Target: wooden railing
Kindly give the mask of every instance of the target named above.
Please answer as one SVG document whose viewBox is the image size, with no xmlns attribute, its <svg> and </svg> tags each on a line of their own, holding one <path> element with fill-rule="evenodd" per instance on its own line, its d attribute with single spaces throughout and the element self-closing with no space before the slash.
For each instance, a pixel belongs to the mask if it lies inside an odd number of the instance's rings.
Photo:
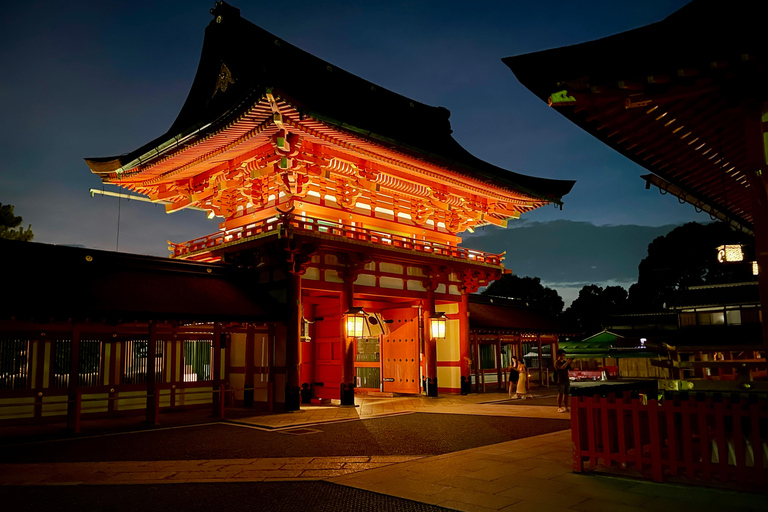
<svg viewBox="0 0 768 512">
<path fill-rule="evenodd" d="M 631 398 L 630 391 L 621 395 L 609 394 L 605 396 L 575 396 L 572 400 L 572 435 L 574 450 L 574 471 L 583 472 L 587 463 L 591 470 L 599 466 L 650 476 L 656 482 L 678 479 L 705 484 L 714 482 L 729 483 L 742 487 L 759 487 L 768 481 L 768 448 L 766 444 L 768 429 L 768 410 L 765 397 L 741 395 L 725 396 L 675 397 L 664 399 L 642 395 Z"/>
<path fill-rule="evenodd" d="M 490 253 L 399 235 L 388 233 L 382 231 L 341 224 L 297 215 L 287 215 L 259 221 L 240 227 L 212 234 L 182 243 L 169 243 L 172 258 L 183 258 L 196 253 L 211 251 L 226 244 L 237 243 L 262 235 L 276 234 L 284 230 L 292 230 L 296 232 L 314 232 L 357 241 L 365 242 L 386 247 L 390 247 L 499 266 L 504 261 L 504 255 Z"/>
</svg>

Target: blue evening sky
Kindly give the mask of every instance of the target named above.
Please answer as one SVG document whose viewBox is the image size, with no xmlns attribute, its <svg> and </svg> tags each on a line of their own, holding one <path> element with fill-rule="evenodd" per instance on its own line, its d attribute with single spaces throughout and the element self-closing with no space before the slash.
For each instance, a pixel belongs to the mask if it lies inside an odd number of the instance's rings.
<svg viewBox="0 0 768 512">
<path fill-rule="evenodd" d="M 686 0 L 600 1 L 445 1 L 401 2 L 324 1 L 262 2 L 232 0 L 245 18 L 307 51 L 368 80 L 426 104 L 448 107 L 455 138 L 474 155 L 504 168 L 531 175 L 578 180 L 562 211 L 547 207 L 523 216 L 520 226 L 532 230 L 549 221 L 579 221 L 558 250 L 567 258 L 569 244 L 578 243 L 578 226 L 653 226 L 657 230 L 639 230 L 637 237 L 667 230 L 667 225 L 710 220 L 672 198 L 644 189 L 644 170 L 582 131 L 521 86 L 501 58 L 600 38 L 658 21 L 683 6 Z M 5 2 L 0 22 L 0 61 L 6 71 L 0 82 L 0 203 L 14 205 L 26 224 L 31 223 L 38 242 L 79 245 L 110 250 L 116 248 L 118 205 L 116 198 L 89 197 L 88 188 L 101 188 L 100 180 L 89 172 L 82 158 L 127 153 L 166 131 L 182 106 L 195 74 L 212 0 L 134 2 Z M 121 201 L 119 251 L 166 255 L 166 240 L 182 241 L 214 232 L 218 225 L 199 212 L 180 212 L 167 216 L 159 205 Z M 508 244 L 507 265 L 523 275 L 548 274 L 558 268 L 518 267 L 538 250 L 535 230 L 522 247 L 512 229 L 479 231 L 478 237 L 492 237 Z M 612 270 L 600 274 L 562 275 L 562 279 L 542 278 L 553 285 L 591 280 L 600 283 L 629 282 L 634 278 Z M 635 261 L 622 250 L 615 257 L 634 269 L 644 255 L 641 250 Z M 542 238 L 563 230 L 540 230 Z M 525 252 L 527 259 L 514 257 Z"/>
</svg>

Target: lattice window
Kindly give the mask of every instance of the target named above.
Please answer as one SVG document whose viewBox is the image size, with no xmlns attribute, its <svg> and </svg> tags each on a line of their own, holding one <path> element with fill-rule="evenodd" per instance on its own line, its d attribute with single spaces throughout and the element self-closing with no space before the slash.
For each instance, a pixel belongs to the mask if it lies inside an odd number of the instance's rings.
<svg viewBox="0 0 768 512">
<path fill-rule="evenodd" d="M 184 382 L 207 381 L 211 380 L 212 340 L 184 340 Z"/>
<path fill-rule="evenodd" d="M 146 384 L 147 380 L 147 354 L 148 340 L 130 340 L 125 342 L 125 355 L 123 369 L 123 374 L 121 382 L 125 384 Z M 155 345 L 155 356 L 154 360 L 155 376 L 155 382 L 162 382 L 165 359 L 165 342 L 161 340 L 156 340 Z"/>
<path fill-rule="evenodd" d="M 71 366 L 71 340 L 56 340 L 54 344 L 53 365 L 53 375 L 51 381 L 51 388 L 66 388 L 69 384 L 69 378 Z"/>
<path fill-rule="evenodd" d="M 14 339 L 2 338 L 0 341 L 0 389 L 5 390 L 14 390 L 27 389 L 28 377 L 28 359 L 29 341 L 24 339 Z"/>
<path fill-rule="evenodd" d="M 98 386 L 102 384 L 102 366 L 101 362 L 102 354 L 102 344 L 101 340 L 81 340 L 79 350 L 78 370 L 79 376 L 78 385 L 84 387 Z"/>
</svg>

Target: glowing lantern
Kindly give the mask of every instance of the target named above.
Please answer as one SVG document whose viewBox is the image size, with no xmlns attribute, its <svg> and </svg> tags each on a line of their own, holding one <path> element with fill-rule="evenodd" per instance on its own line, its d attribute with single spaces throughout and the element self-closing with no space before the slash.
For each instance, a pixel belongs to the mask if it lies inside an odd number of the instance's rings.
<svg viewBox="0 0 768 512">
<path fill-rule="evenodd" d="M 759 275 L 759 267 L 757 261 L 753 261 L 752 264 L 752 275 L 756 276 Z"/>
<path fill-rule="evenodd" d="M 346 335 L 349 337 L 357 337 L 355 338 L 363 337 L 363 331 L 367 315 L 365 313 L 361 307 L 354 307 L 345 313 L 346 323 Z"/>
<path fill-rule="evenodd" d="M 717 257 L 719 262 L 724 263 L 736 262 L 740 262 L 744 260 L 744 254 L 742 249 L 742 245 L 723 245 L 716 248 L 718 249 Z"/>
<path fill-rule="evenodd" d="M 430 318 L 431 337 L 435 339 L 444 339 L 446 334 L 446 330 L 447 318 L 443 312 L 433 314 Z"/>
</svg>

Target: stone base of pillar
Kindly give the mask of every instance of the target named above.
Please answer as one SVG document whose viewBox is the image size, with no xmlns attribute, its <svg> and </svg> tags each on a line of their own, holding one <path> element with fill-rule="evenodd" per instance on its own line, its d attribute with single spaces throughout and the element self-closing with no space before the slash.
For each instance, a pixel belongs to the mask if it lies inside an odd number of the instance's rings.
<svg viewBox="0 0 768 512">
<path fill-rule="evenodd" d="M 300 394 L 301 398 L 301 404 L 311 404 L 312 392 L 309 383 L 302 383 Z"/>
<path fill-rule="evenodd" d="M 461 395 L 467 395 L 471 393 L 471 378 L 462 376 L 461 379 Z"/>
<path fill-rule="evenodd" d="M 301 397 L 300 388 L 297 386 L 293 386 L 286 385 L 285 390 L 285 398 L 284 411 L 296 411 L 300 410 L 301 401 Z"/>
<path fill-rule="evenodd" d="M 426 396 L 431 397 L 438 397 L 438 388 L 437 379 L 436 377 L 432 379 L 422 378 L 422 386 L 426 393 Z"/>
<path fill-rule="evenodd" d="M 340 387 L 340 405 L 345 406 L 354 406 L 355 404 L 354 395 L 355 383 L 342 383 Z"/>
</svg>

